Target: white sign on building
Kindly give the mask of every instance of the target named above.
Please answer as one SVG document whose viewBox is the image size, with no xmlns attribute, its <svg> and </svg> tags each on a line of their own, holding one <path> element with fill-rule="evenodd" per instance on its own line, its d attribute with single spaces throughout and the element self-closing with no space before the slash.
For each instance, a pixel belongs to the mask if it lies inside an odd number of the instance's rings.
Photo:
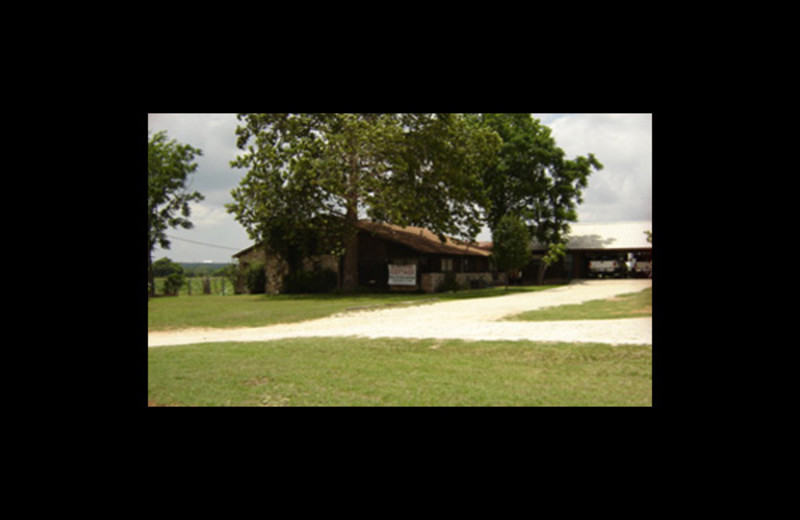
<svg viewBox="0 0 800 520">
<path fill-rule="evenodd" d="M 389 274 L 388 281 L 389 285 L 397 285 L 412 286 L 416 285 L 416 265 L 413 264 L 409 265 L 404 265 L 388 264 Z"/>
</svg>

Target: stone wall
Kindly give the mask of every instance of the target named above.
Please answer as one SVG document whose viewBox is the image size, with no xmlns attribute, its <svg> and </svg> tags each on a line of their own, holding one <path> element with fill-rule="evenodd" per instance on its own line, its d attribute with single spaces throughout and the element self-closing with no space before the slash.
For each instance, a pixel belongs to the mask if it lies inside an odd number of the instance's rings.
<svg viewBox="0 0 800 520">
<path fill-rule="evenodd" d="M 305 271 L 313 271 L 317 269 L 324 270 L 329 270 L 337 274 L 338 278 L 339 266 L 339 257 L 332 255 L 321 255 L 319 256 L 310 257 L 303 260 L 303 265 L 302 269 Z"/>
<path fill-rule="evenodd" d="M 475 273 L 456 273 L 455 276 L 457 282 L 462 289 L 468 289 L 473 286 L 480 287 L 489 287 L 494 285 L 492 273 L 486 272 L 479 272 Z M 439 273 L 423 273 L 421 277 L 421 287 L 424 292 L 429 293 L 435 293 L 439 287 L 443 282 L 445 278 L 445 273 L 437 272 Z"/>
<path fill-rule="evenodd" d="M 278 254 L 274 254 L 267 255 L 263 248 L 256 248 L 239 258 L 239 262 L 241 269 L 245 266 L 260 262 L 265 264 L 266 278 L 266 285 L 265 290 L 267 294 L 277 294 L 281 292 L 283 288 L 283 281 L 288 272 L 288 264 Z M 302 269 L 305 271 L 312 271 L 316 268 L 324 270 L 328 269 L 338 274 L 338 257 L 330 255 L 324 255 L 317 257 L 312 257 L 304 259 Z M 241 283 L 236 289 L 238 293 L 242 293 L 247 292 L 243 279 Z"/>
<path fill-rule="evenodd" d="M 492 273 L 487 272 L 482 272 L 478 273 L 456 273 L 456 280 L 462 288 L 468 289 L 473 287 L 478 288 L 485 288 L 493 285 Z"/>
<path fill-rule="evenodd" d="M 421 276 L 421 286 L 422 290 L 426 293 L 434 293 L 438 288 L 444 280 L 444 273 L 423 273 Z"/>
<path fill-rule="evenodd" d="M 276 294 L 280 293 L 283 287 L 283 279 L 289 273 L 288 264 L 278 255 L 267 255 L 265 271 L 266 269 L 266 286 L 265 290 L 266 294 Z"/>
</svg>

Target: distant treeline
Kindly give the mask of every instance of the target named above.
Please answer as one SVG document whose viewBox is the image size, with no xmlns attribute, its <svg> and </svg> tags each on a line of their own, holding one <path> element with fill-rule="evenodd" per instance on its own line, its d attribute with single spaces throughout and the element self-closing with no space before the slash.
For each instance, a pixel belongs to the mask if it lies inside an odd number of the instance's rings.
<svg viewBox="0 0 800 520">
<path fill-rule="evenodd" d="M 220 271 L 230 265 L 229 263 L 189 263 L 179 262 L 179 264 L 183 269 L 184 276 L 191 277 L 214 276 L 222 276 L 225 274 Z"/>
<path fill-rule="evenodd" d="M 167 277 L 174 273 L 186 277 L 223 276 L 227 275 L 226 268 L 230 269 L 233 263 L 205 263 L 197 262 L 193 263 L 175 262 L 167 257 L 163 257 L 153 262 L 153 271 L 154 277 Z"/>
</svg>

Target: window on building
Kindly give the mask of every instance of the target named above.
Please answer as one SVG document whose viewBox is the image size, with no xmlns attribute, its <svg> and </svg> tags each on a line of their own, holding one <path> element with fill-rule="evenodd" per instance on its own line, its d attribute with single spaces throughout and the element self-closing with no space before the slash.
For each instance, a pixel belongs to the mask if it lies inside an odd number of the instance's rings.
<svg viewBox="0 0 800 520">
<path fill-rule="evenodd" d="M 452 272 L 453 270 L 453 259 L 451 258 L 442 258 L 441 261 L 441 268 L 442 272 Z"/>
</svg>

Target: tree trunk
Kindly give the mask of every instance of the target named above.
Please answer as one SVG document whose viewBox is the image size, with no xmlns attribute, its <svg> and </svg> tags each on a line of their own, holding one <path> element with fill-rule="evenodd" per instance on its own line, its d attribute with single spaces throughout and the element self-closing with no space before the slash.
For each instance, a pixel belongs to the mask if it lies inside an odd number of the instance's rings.
<svg viewBox="0 0 800 520">
<path fill-rule="evenodd" d="M 544 278 L 547 267 L 547 264 L 543 261 L 542 260 L 539 267 L 538 276 L 538 285 L 543 285 Z"/>
<path fill-rule="evenodd" d="M 149 288 L 148 297 L 155 297 L 155 287 L 153 271 L 152 260 L 152 256 L 151 253 L 148 257 L 148 278 Z"/>
<path fill-rule="evenodd" d="M 358 150 L 356 142 L 351 142 L 349 161 L 350 171 L 345 175 L 348 186 L 346 194 L 346 205 L 344 246 L 345 250 L 344 259 L 344 271 L 342 289 L 345 293 L 355 292 L 358 286 L 358 238 L 357 234 L 358 208 L 359 156 L 354 150 Z"/>
<path fill-rule="evenodd" d="M 344 267 L 342 287 L 342 291 L 346 293 L 354 292 L 358 286 L 358 238 L 356 225 L 358 221 L 357 210 L 349 206 L 347 212 L 345 219 L 347 224 L 345 233 L 344 246 L 345 250 L 344 257 Z"/>
</svg>

